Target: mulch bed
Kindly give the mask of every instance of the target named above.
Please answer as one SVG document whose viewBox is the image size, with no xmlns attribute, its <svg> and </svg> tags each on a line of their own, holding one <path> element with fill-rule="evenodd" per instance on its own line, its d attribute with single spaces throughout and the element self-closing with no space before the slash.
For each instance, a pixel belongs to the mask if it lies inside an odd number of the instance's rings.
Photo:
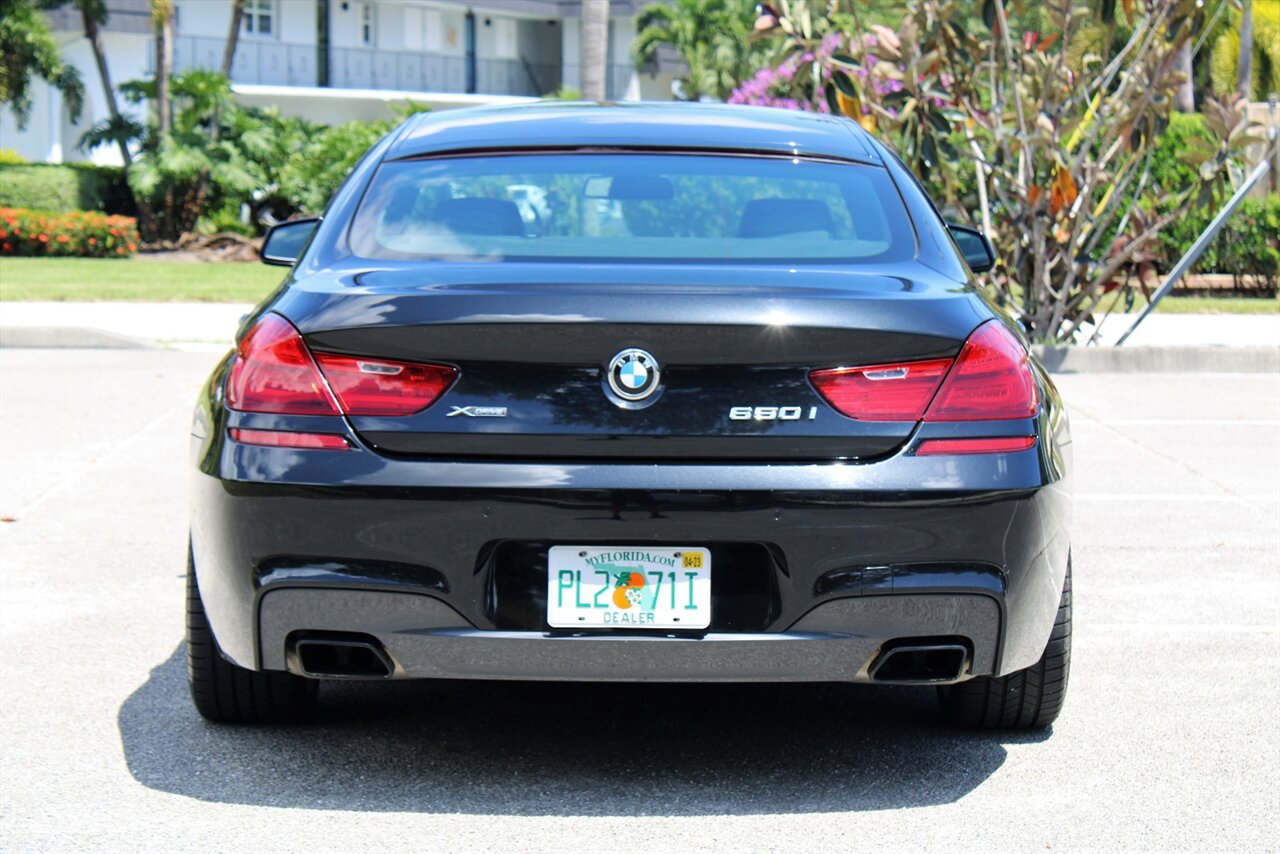
<svg viewBox="0 0 1280 854">
<path fill-rule="evenodd" d="M 200 235 L 189 233 L 175 241 L 161 241 L 143 246 L 137 258 L 148 260 L 207 262 L 226 261 L 259 261 L 262 238 L 250 238 L 236 233 L 222 232 L 212 235 Z"/>
</svg>

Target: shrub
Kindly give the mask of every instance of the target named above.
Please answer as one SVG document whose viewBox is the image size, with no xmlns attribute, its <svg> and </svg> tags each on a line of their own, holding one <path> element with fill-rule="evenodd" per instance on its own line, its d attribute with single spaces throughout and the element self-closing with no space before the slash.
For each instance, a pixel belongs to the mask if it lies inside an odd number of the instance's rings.
<svg viewBox="0 0 1280 854">
<path fill-rule="evenodd" d="M 86 257 L 128 257 L 136 251 L 139 239 L 136 220 L 130 217 L 108 215 L 94 212 L 55 212 L 7 208 L 0 208 L 0 255 L 11 256 Z"/>
<path fill-rule="evenodd" d="M 1194 208 L 1169 223 L 1160 233 L 1158 237 L 1162 254 L 1161 269 L 1168 271 L 1182 257 L 1207 226 L 1217 209 Z M 1195 273 L 1210 273 L 1219 272 L 1220 265 L 1217 248 L 1222 243 L 1225 232 L 1219 238 L 1208 245 L 1190 272 Z M 1238 209 L 1236 216 L 1242 214 Z"/>
<path fill-rule="evenodd" d="M 1176 194 L 1195 184 L 1199 177 L 1197 164 L 1188 156 L 1196 141 L 1212 143 L 1213 137 L 1202 116 L 1195 114 L 1183 114 L 1174 112 L 1169 115 L 1169 123 L 1159 135 L 1151 152 L 1150 170 L 1148 179 L 1153 190 L 1161 191 L 1156 195 Z"/>
<path fill-rule="evenodd" d="M 307 213 L 317 214 L 322 213 L 329 199 L 363 155 L 373 145 L 394 126 L 388 121 L 353 121 L 341 125 L 311 129 L 309 135 L 287 159 L 280 170 L 276 194 L 290 206 Z"/>
<path fill-rule="evenodd" d="M 129 183 L 136 197 L 147 200 L 154 215 L 148 240 L 176 240 L 188 232 L 211 233 L 220 229 L 249 230 L 239 221 L 242 204 L 249 207 L 252 227 L 280 220 L 300 211 L 319 211 L 366 150 L 394 126 L 394 121 L 352 122 L 334 129 L 295 117 L 283 117 L 276 108 L 247 108 L 237 102 L 227 77 L 207 69 L 191 69 L 171 76 L 172 128 L 162 133 L 155 123 L 124 127 L 110 119 L 99 123 L 81 137 L 80 146 L 88 150 L 117 143 L 122 133 L 139 151 L 129 171 Z M 152 104 L 156 93 L 154 80 L 124 82 L 118 89 L 131 104 Z M 403 106 L 392 106 L 392 113 L 402 117 L 427 108 L 411 101 Z"/>
<path fill-rule="evenodd" d="M 29 163 L 29 161 L 14 149 L 5 148 L 0 150 L 0 165 L 16 165 Z"/>
<path fill-rule="evenodd" d="M 121 168 L 88 164 L 0 164 L 0 207 L 47 210 L 52 211 L 102 211 L 112 214 L 133 214 L 132 203 Z"/>
<path fill-rule="evenodd" d="M 1280 278 L 1280 194 L 1272 194 L 1263 199 L 1246 199 L 1226 223 L 1215 243 L 1218 272 L 1232 274 L 1237 288 L 1243 287 L 1246 277 L 1274 292 Z"/>
<path fill-rule="evenodd" d="M 1252 287 L 1275 291 L 1280 280 L 1280 194 L 1272 194 L 1262 199 L 1246 198 L 1228 220 L 1217 237 L 1206 249 L 1192 269 L 1192 273 L 1215 273 L 1232 275 L 1236 289 Z M 1215 206 L 1190 210 L 1163 230 L 1159 237 L 1163 252 L 1164 269 L 1171 268 L 1209 224 L 1219 207 Z"/>
</svg>

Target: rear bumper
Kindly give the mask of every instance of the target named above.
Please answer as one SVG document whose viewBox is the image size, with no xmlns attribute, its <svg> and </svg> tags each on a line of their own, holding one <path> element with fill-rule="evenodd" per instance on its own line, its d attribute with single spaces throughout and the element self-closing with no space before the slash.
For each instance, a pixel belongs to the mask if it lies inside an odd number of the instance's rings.
<svg viewBox="0 0 1280 854">
<path fill-rule="evenodd" d="M 219 645 L 233 662 L 255 669 L 288 669 L 290 645 L 304 633 L 334 631 L 372 634 L 394 660 L 394 677 L 640 680 L 865 680 L 871 662 L 887 645 L 923 638 L 959 640 L 970 651 L 963 676 L 1006 673 L 1034 664 L 1049 637 L 1067 564 L 1070 505 L 1061 446 L 1043 440 L 1027 452 L 968 458 L 897 456 L 871 464 L 708 466 L 447 463 L 390 459 L 368 450 L 304 451 L 238 445 L 218 429 L 197 440 L 191 539 L 201 594 Z M 713 578 L 765 577 L 768 588 L 737 612 L 713 599 L 713 625 L 707 634 L 672 637 L 624 635 L 573 636 L 541 625 L 537 549 L 556 544 L 702 544 L 731 556 L 749 547 L 759 560 L 713 559 Z M 531 558 L 516 576 L 501 561 L 508 546 Z M 523 608 L 503 608 L 524 595 Z"/>
</svg>

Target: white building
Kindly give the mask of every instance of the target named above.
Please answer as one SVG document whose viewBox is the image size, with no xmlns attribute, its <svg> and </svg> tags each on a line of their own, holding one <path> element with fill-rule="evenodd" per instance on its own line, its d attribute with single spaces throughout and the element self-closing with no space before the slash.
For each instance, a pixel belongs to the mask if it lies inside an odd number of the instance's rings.
<svg viewBox="0 0 1280 854">
<path fill-rule="evenodd" d="M 231 78 L 240 101 L 254 106 L 277 105 L 283 112 L 327 123 L 389 117 L 388 104 L 412 99 L 437 109 L 540 97 L 579 84 L 580 0 L 490 0 L 472 3 L 443 0 L 247 0 Z M 78 67 L 85 84 L 87 104 L 79 122 L 71 122 L 58 91 L 35 80 L 32 112 L 26 128 L 19 131 L 9 110 L 0 108 L 0 148 L 11 148 L 32 161 L 60 162 L 92 159 L 104 163 L 120 162 L 113 146 L 86 153 L 76 147 L 82 132 L 109 114 L 79 13 L 70 5 L 49 13 L 65 59 Z M 637 72 L 629 56 L 636 14 L 644 0 L 611 0 L 606 97 L 619 100 L 668 99 L 680 62 L 665 56 L 657 68 Z M 147 0 L 106 0 L 110 18 L 101 30 L 113 83 L 152 76 L 154 68 L 154 45 Z M 176 0 L 174 68 L 220 68 L 230 19 L 231 0 Z"/>
</svg>

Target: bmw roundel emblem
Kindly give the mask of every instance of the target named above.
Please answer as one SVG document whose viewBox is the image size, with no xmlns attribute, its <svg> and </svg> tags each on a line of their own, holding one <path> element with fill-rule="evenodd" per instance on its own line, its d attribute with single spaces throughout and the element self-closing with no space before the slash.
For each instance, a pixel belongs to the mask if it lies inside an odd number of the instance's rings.
<svg viewBox="0 0 1280 854">
<path fill-rule="evenodd" d="M 607 378 L 610 389 L 619 397 L 627 401 L 639 401 L 650 397 L 658 387 L 660 378 L 660 369 L 657 360 L 646 351 L 631 347 L 616 354 L 609 363 L 607 369 Z"/>
</svg>

